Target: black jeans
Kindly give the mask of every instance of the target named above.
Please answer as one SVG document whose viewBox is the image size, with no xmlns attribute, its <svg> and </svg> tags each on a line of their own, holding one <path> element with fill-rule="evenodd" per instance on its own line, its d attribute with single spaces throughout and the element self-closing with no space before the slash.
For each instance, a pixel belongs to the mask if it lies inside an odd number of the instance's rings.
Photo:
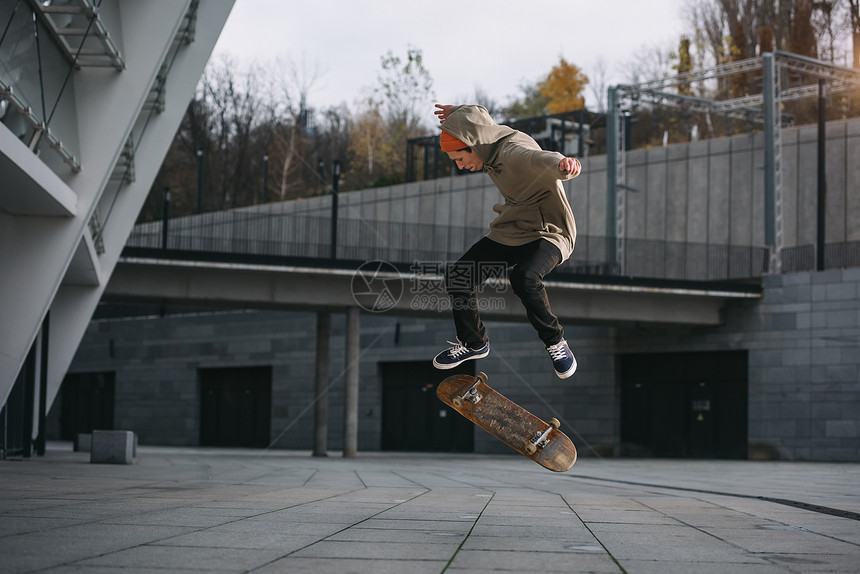
<svg viewBox="0 0 860 574">
<path fill-rule="evenodd" d="M 563 337 L 563 329 L 552 312 L 542 280 L 551 271 L 561 262 L 561 254 L 558 248 L 547 240 L 541 239 L 519 246 L 506 246 L 484 237 L 470 248 L 446 273 L 446 289 L 451 299 L 454 320 L 458 339 L 470 348 L 481 348 L 488 340 L 480 315 L 476 288 L 492 277 L 503 278 L 505 269 L 513 267 L 509 277 L 512 289 L 524 305 L 528 319 L 537 331 L 539 338 L 548 346 L 558 343 Z"/>
</svg>

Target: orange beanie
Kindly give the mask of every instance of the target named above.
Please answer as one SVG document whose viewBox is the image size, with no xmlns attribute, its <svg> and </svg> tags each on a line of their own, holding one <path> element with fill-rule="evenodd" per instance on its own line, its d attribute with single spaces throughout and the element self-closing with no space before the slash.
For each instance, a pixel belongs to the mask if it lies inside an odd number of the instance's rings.
<svg viewBox="0 0 860 574">
<path fill-rule="evenodd" d="M 445 131 L 442 131 L 440 137 L 440 146 L 443 151 L 448 152 L 461 150 L 470 147 L 452 135 Z"/>
</svg>

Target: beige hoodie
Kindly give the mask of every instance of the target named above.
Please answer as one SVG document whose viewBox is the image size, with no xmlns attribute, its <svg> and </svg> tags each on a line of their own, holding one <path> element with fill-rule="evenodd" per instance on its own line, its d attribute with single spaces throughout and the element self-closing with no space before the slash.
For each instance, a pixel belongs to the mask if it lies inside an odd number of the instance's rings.
<svg viewBox="0 0 860 574">
<path fill-rule="evenodd" d="M 483 161 L 484 169 L 503 196 L 505 202 L 492 207 L 499 214 L 491 223 L 487 238 L 505 245 L 518 246 L 543 238 L 557 246 L 562 254 L 562 261 L 566 260 L 573 251 L 576 234 L 575 220 L 570 206 L 565 196 L 561 181 L 571 179 L 571 175 L 559 170 L 559 162 L 565 157 L 557 152 L 545 151 L 527 134 L 494 122 L 483 106 L 464 105 L 453 108 L 441 128 L 469 146 Z"/>
</svg>

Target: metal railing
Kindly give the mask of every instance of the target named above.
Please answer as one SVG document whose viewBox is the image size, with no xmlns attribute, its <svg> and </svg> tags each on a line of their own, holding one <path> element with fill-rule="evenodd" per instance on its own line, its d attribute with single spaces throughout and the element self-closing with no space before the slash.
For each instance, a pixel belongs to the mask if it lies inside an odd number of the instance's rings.
<svg viewBox="0 0 860 574">
<path fill-rule="evenodd" d="M 825 270 L 843 268 L 860 267 L 860 240 L 850 242 L 833 243 L 824 245 L 824 261 L 820 268 Z M 815 245 L 804 245 L 782 249 L 781 256 L 783 273 L 812 271 L 818 269 Z"/>
<path fill-rule="evenodd" d="M 158 222 L 140 224 L 134 228 L 126 246 L 133 252 L 135 248 L 168 250 L 172 253 L 204 254 L 209 258 L 264 257 L 268 259 L 298 259 L 335 264 L 331 257 L 331 220 L 327 217 L 299 214 L 267 213 L 248 211 L 226 211 L 168 220 L 166 229 Z M 769 251 L 763 246 L 740 246 L 631 239 L 618 240 L 604 237 L 580 235 L 572 257 L 556 270 L 556 276 L 606 276 L 677 280 L 710 281 L 759 278 L 767 272 Z M 341 218 L 338 222 L 337 264 L 381 260 L 408 267 L 419 261 L 424 267 L 456 261 L 470 246 L 487 232 L 486 228 L 411 223 L 398 221 L 373 221 Z M 617 259 L 617 253 L 623 254 L 623 262 Z"/>
</svg>

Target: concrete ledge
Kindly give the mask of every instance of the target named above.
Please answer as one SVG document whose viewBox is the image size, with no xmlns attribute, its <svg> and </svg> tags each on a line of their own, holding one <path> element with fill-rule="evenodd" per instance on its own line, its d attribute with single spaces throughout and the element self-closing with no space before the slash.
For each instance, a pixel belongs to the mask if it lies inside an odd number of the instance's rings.
<svg viewBox="0 0 860 574">
<path fill-rule="evenodd" d="M 136 460 L 136 453 L 137 439 L 133 431 L 111 430 L 94 430 L 92 434 L 91 453 L 91 463 L 123 464 L 133 464 Z"/>
<path fill-rule="evenodd" d="M 357 270 L 307 267 L 284 265 L 209 261 L 190 261 L 160 258 L 154 257 L 121 257 L 104 292 L 105 300 L 142 301 L 187 304 L 243 305 L 251 308 L 307 311 L 341 308 L 355 304 L 352 283 Z M 723 310 L 728 300 L 759 299 L 761 293 L 742 290 L 715 289 L 707 283 L 697 289 L 695 282 L 663 287 L 645 285 L 556 281 L 545 281 L 553 306 L 553 311 L 561 320 L 616 324 L 620 322 L 644 324 L 719 325 L 723 323 Z M 401 316 L 446 317 L 450 314 L 449 299 L 444 293 L 443 276 L 436 274 L 419 274 L 381 271 L 374 274 L 374 279 L 399 281 L 402 293 L 387 311 Z M 502 321 L 525 321 L 521 303 L 506 281 L 490 282 L 482 295 L 484 306 L 481 310 L 484 319 Z"/>
</svg>

